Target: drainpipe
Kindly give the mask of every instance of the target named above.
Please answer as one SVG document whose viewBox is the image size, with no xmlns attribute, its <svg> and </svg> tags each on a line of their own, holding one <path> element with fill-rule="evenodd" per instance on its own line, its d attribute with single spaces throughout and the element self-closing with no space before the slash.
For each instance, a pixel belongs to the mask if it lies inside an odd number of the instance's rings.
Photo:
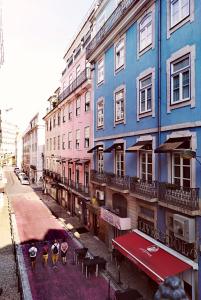
<svg viewBox="0 0 201 300">
<path fill-rule="evenodd" d="M 161 142 L 161 0 L 158 0 L 158 46 L 157 44 L 158 52 L 157 62 L 158 66 L 157 74 L 158 80 L 158 104 L 157 109 L 158 107 L 157 116 L 157 125 L 158 133 L 157 146 L 158 148 Z M 161 156 L 159 152 L 158 154 L 158 180 L 160 183 L 161 171 Z"/>
</svg>

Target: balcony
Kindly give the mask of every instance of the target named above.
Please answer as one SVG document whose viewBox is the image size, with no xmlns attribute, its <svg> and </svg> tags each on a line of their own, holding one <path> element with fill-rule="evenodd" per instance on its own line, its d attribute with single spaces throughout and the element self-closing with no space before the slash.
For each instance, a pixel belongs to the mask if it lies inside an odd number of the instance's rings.
<svg viewBox="0 0 201 300">
<path fill-rule="evenodd" d="M 176 186 L 172 184 L 164 183 L 160 183 L 159 190 L 159 200 L 161 205 L 164 206 L 171 207 L 169 206 L 177 207 L 179 211 L 183 210 L 184 211 L 190 211 L 190 212 L 199 210 L 199 188 L 187 188 Z"/>
<path fill-rule="evenodd" d="M 104 186 L 110 182 L 110 179 L 106 173 L 100 173 L 95 170 L 91 170 L 90 177 L 91 181 L 101 185 Z"/>
<path fill-rule="evenodd" d="M 72 93 L 82 84 L 88 79 L 90 79 L 90 70 L 91 69 L 87 68 L 82 72 L 81 72 L 79 76 L 59 95 L 59 102 L 60 102 L 70 95 Z"/>
<path fill-rule="evenodd" d="M 158 182 L 154 181 L 152 182 L 144 181 L 135 177 L 131 177 L 130 180 L 130 192 L 143 200 L 147 200 L 151 202 L 155 202 L 159 199 L 157 199 L 158 195 Z"/>
<path fill-rule="evenodd" d="M 136 0 L 122 0 L 119 4 L 118 6 L 107 20 L 95 36 L 91 41 L 86 48 L 86 58 L 88 59 L 90 56 L 96 49 L 104 40 L 115 27 L 136 3 Z"/>
<path fill-rule="evenodd" d="M 68 182 L 68 186 L 75 191 L 79 193 L 83 196 L 86 197 L 90 197 L 90 191 L 89 187 L 77 182 L 73 182 L 75 181 L 69 179 Z"/>
<path fill-rule="evenodd" d="M 129 178 L 130 180 L 129 176 L 124 176 L 120 177 L 115 175 L 111 176 L 110 174 L 111 178 L 110 176 L 110 188 L 114 189 L 115 190 L 119 190 L 123 193 L 129 193 Z"/>
<path fill-rule="evenodd" d="M 121 217 L 114 213 L 108 208 L 104 207 L 101 207 L 101 215 L 100 215 L 103 220 L 115 227 L 119 229 L 120 230 L 130 230 L 131 228 L 131 219 L 126 217 L 126 218 Z"/>
</svg>

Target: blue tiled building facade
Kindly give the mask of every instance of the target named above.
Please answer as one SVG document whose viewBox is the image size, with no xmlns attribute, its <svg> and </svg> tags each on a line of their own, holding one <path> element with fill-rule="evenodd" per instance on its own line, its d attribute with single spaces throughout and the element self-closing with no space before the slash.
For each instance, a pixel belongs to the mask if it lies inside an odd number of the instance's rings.
<svg viewBox="0 0 201 300">
<path fill-rule="evenodd" d="M 93 223 L 95 234 L 99 235 L 110 248 L 112 239 L 132 229 L 137 229 L 138 233 L 159 243 L 166 246 L 171 252 L 190 264 L 191 269 L 178 275 L 184 280 L 185 289 L 192 299 L 201 299 L 200 245 L 201 228 L 200 223 L 200 212 L 201 164 L 199 158 L 201 154 L 201 85 L 199 85 L 201 60 L 201 4 L 199 0 L 135 1 L 137 0 L 107 1 L 102 0 L 94 20 L 96 31 L 87 49 L 87 58 L 93 65 L 94 83 L 94 146 L 91 150 L 94 154 L 94 169 L 91 173 L 91 181 L 94 195 L 102 206 L 100 215 L 94 212 Z"/>
</svg>

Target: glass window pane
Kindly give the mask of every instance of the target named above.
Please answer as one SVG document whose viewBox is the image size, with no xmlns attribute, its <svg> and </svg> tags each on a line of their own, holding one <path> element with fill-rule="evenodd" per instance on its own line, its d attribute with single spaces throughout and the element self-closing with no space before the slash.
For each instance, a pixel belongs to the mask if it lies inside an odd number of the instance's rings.
<svg viewBox="0 0 201 300">
<path fill-rule="evenodd" d="M 188 16 L 190 11 L 189 8 L 189 0 L 182 0 L 181 3 L 181 17 L 182 19 Z"/>
<path fill-rule="evenodd" d="M 183 167 L 183 177 L 186 179 L 190 179 L 190 167 Z"/>
<path fill-rule="evenodd" d="M 180 156 L 178 155 L 174 155 L 174 164 L 180 165 Z"/>
<path fill-rule="evenodd" d="M 184 178 L 183 183 L 183 187 L 189 188 L 190 186 L 190 180 L 185 180 Z"/>
<path fill-rule="evenodd" d="M 174 183 L 178 186 L 182 185 L 180 183 L 180 178 L 174 178 Z"/>
<path fill-rule="evenodd" d="M 189 57 L 190 56 L 184 58 L 184 59 L 179 61 L 179 62 L 173 64 L 173 72 L 176 72 L 180 70 L 189 66 Z"/>
<path fill-rule="evenodd" d="M 180 167 L 179 166 L 175 166 L 174 169 L 174 176 L 176 177 L 180 177 Z"/>
<path fill-rule="evenodd" d="M 148 164 L 148 173 L 151 174 L 152 172 L 152 164 Z"/>
<path fill-rule="evenodd" d="M 151 84 L 151 77 L 146 78 L 145 80 L 141 80 L 141 88 L 142 88 L 150 84 Z"/>
<path fill-rule="evenodd" d="M 189 98 L 190 96 L 190 80 L 189 76 L 190 78 L 189 70 L 185 72 L 182 75 L 182 83 L 183 87 L 182 92 L 183 95 L 182 96 L 183 99 Z"/>
<path fill-rule="evenodd" d="M 179 0 L 172 2 L 171 5 L 171 26 L 174 26 L 178 21 L 179 23 Z"/>
<path fill-rule="evenodd" d="M 190 166 L 190 159 L 183 159 L 183 165 L 188 166 Z"/>
</svg>

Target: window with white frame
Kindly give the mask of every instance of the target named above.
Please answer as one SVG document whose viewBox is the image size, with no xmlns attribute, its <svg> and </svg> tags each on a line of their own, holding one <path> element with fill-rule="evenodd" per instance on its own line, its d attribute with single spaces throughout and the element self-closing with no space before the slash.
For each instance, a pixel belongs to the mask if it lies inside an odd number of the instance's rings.
<svg viewBox="0 0 201 300">
<path fill-rule="evenodd" d="M 115 70 L 117 70 L 124 66 L 125 56 L 125 39 L 123 38 L 121 39 L 117 42 L 117 43 L 115 47 Z"/>
<path fill-rule="evenodd" d="M 103 173 L 104 167 L 103 152 L 104 151 L 100 150 L 97 152 L 97 167 L 98 173 Z"/>
<path fill-rule="evenodd" d="M 173 162 L 172 166 L 173 168 L 172 173 L 173 171 L 173 183 L 179 186 L 187 188 L 191 187 L 191 159 L 185 158 L 181 156 L 183 155 L 178 154 L 174 153 L 176 154 L 173 154 Z"/>
<path fill-rule="evenodd" d="M 97 83 L 99 84 L 104 81 L 104 58 L 102 58 L 98 61 L 97 74 Z"/>
<path fill-rule="evenodd" d="M 116 92 L 115 93 L 115 122 L 120 122 L 124 121 L 124 112 L 125 100 L 124 89 L 120 90 Z"/>
<path fill-rule="evenodd" d="M 118 149 L 115 153 L 115 172 L 118 177 L 123 177 L 124 175 L 125 168 L 124 163 L 124 152 L 122 151 L 118 151 Z"/>
<path fill-rule="evenodd" d="M 171 22 L 170 20 L 171 27 L 175 26 L 177 24 L 187 17 L 189 16 L 190 12 L 190 0 L 170 0 L 170 4 L 171 18 Z"/>
<path fill-rule="evenodd" d="M 80 112 L 81 108 L 80 110 L 81 101 L 80 97 L 76 99 L 76 116 L 79 116 L 80 114 Z"/>
<path fill-rule="evenodd" d="M 148 46 L 152 44 L 152 13 L 149 13 L 143 18 L 139 25 L 139 51 L 141 51 L 148 47 Z"/>
<path fill-rule="evenodd" d="M 68 135 L 68 149 L 72 149 L 72 132 L 69 132 Z"/>
<path fill-rule="evenodd" d="M 102 99 L 98 101 L 97 104 L 97 126 L 98 128 L 103 127 L 104 123 L 104 100 Z"/>
<path fill-rule="evenodd" d="M 58 150 L 60 150 L 60 136 L 58 136 Z"/>
<path fill-rule="evenodd" d="M 176 61 L 171 63 L 171 103 L 172 105 L 180 102 L 185 101 L 190 99 L 190 81 L 191 73 L 190 60 L 190 56 L 189 54 Z"/>
<path fill-rule="evenodd" d="M 54 146 L 53 150 L 57 149 L 56 148 L 56 137 L 54 137 L 53 140 L 53 148 Z"/>
<path fill-rule="evenodd" d="M 81 72 L 80 66 L 79 64 L 76 69 L 76 79 L 80 74 L 80 70 Z"/>
<path fill-rule="evenodd" d="M 84 137 L 85 141 L 84 139 L 84 144 L 85 148 L 88 148 L 89 147 L 90 139 L 90 127 L 88 126 L 84 128 Z"/>
<path fill-rule="evenodd" d="M 58 116 L 57 117 L 58 121 L 58 125 L 60 125 L 60 112 L 58 112 Z"/>
<path fill-rule="evenodd" d="M 71 73 L 69 76 L 69 87 L 71 85 L 73 81 L 73 77 Z"/>
<path fill-rule="evenodd" d="M 73 112 L 72 103 L 69 103 L 68 108 L 68 120 L 72 120 L 72 114 Z"/>
<path fill-rule="evenodd" d="M 91 95 L 89 91 L 87 93 L 86 91 L 85 98 L 85 112 L 89 111 L 90 109 L 90 101 Z"/>
<path fill-rule="evenodd" d="M 141 79 L 139 82 L 140 87 L 139 88 L 139 108 L 139 113 L 143 113 L 150 112 L 152 109 L 152 75 L 150 75 L 146 77 Z"/>
<path fill-rule="evenodd" d="M 62 113 L 62 118 L 64 124 L 65 122 L 65 108 L 63 108 Z"/>
<path fill-rule="evenodd" d="M 140 178 L 144 181 L 152 182 L 152 151 L 140 151 Z"/>
<path fill-rule="evenodd" d="M 46 145 L 46 149 L 48 152 L 49 148 L 49 140 L 47 138 Z"/>
<path fill-rule="evenodd" d="M 63 134 L 62 137 L 62 149 L 65 150 L 65 134 Z"/>
<path fill-rule="evenodd" d="M 75 145 L 76 149 L 79 149 L 80 147 L 80 130 L 78 130 L 80 129 L 76 130 L 76 144 Z"/>
</svg>

